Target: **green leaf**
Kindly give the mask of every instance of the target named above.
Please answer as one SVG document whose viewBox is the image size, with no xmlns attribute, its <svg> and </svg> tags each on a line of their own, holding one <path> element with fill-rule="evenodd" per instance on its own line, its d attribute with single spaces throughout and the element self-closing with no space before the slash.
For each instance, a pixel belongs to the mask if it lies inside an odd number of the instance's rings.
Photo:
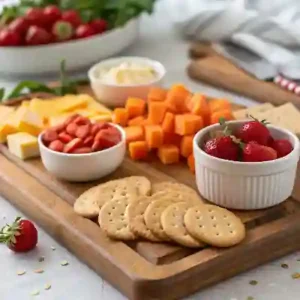
<svg viewBox="0 0 300 300">
<path fill-rule="evenodd" d="M 4 98 L 5 94 L 5 89 L 4 88 L 0 88 L 0 102 L 2 102 Z"/>
<path fill-rule="evenodd" d="M 13 90 L 6 98 L 7 99 L 15 98 L 20 96 L 23 95 L 23 92 L 31 92 L 29 93 L 36 92 L 44 92 L 53 93 L 53 90 L 47 86 L 45 84 L 34 81 L 26 80 L 28 81 L 23 81 L 18 84 Z"/>
</svg>

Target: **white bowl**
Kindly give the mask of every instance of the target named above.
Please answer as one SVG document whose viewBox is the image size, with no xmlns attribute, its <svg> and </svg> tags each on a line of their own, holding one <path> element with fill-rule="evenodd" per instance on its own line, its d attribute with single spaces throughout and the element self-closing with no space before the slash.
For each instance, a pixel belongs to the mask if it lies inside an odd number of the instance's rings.
<svg viewBox="0 0 300 300">
<path fill-rule="evenodd" d="M 142 57 L 119 57 L 105 60 L 93 66 L 88 72 L 88 76 L 93 90 L 98 100 L 108 106 L 113 107 L 120 106 L 124 106 L 126 101 L 128 97 L 138 97 L 146 100 L 150 87 L 161 85 L 163 78 L 166 73 L 166 71 L 163 65 L 157 61 Z M 104 82 L 96 76 L 97 70 L 101 68 L 108 68 L 116 66 L 124 62 L 129 62 L 140 63 L 148 65 L 154 69 L 158 75 L 154 80 L 148 83 L 144 84 L 138 84 L 124 85 L 112 84 Z"/>
<path fill-rule="evenodd" d="M 91 65 L 97 61 L 115 55 L 133 43 L 138 36 L 139 28 L 139 23 L 138 18 L 130 21 L 123 27 L 108 31 L 102 34 L 93 36 L 89 38 L 74 40 L 66 42 L 39 46 L 0 47 L 0 73 L 4 75 L 20 75 L 37 74 L 58 72 L 61 60 L 65 58 L 68 71 L 78 70 Z"/>
<path fill-rule="evenodd" d="M 299 140 L 294 134 L 284 129 L 269 125 L 268 127 L 272 135 L 276 139 L 281 138 L 288 139 L 292 144 L 294 149 L 291 153 L 284 157 L 272 161 L 260 162 L 237 162 L 220 159 L 209 155 L 201 149 L 210 132 L 220 129 L 220 125 L 216 124 L 207 127 L 199 131 L 194 137 L 193 146 L 195 159 L 196 179 L 197 186 L 201 195 L 209 201 L 221 206 L 233 209 L 251 210 L 270 207 L 285 201 L 291 194 L 293 190 L 299 156 Z M 242 125 L 245 121 L 230 121 L 230 128 L 235 128 Z"/>
<path fill-rule="evenodd" d="M 101 178 L 115 171 L 122 163 L 126 152 L 126 140 L 125 131 L 119 126 L 111 123 L 121 132 L 121 142 L 110 148 L 97 152 L 85 154 L 70 154 L 53 151 L 45 146 L 42 140 L 43 133 L 40 134 L 38 138 L 40 153 L 43 164 L 48 171 L 57 177 L 68 181 L 83 182 L 94 180 Z"/>
</svg>

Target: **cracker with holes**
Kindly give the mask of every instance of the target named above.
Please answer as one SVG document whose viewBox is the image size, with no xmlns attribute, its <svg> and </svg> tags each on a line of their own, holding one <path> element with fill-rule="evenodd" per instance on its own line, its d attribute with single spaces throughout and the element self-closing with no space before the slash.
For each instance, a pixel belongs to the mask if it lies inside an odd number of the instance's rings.
<svg viewBox="0 0 300 300">
<path fill-rule="evenodd" d="M 97 186 L 93 187 L 82 194 L 78 197 L 74 204 L 74 209 L 76 213 L 84 217 L 91 218 L 97 217 L 102 206 L 108 201 L 121 197 L 128 197 L 133 202 L 137 196 L 141 195 L 145 195 L 149 194 L 151 189 L 151 185 L 148 179 L 144 177 L 140 176 L 133 176 L 121 179 L 113 180 Z"/>
<path fill-rule="evenodd" d="M 245 237 L 245 227 L 241 220 L 231 212 L 223 208 L 217 206 L 211 205 L 199 205 L 188 209 L 184 217 L 184 223 L 186 227 L 188 232 L 194 237 L 208 244 L 219 247 L 229 247 L 237 244 L 241 242 Z"/>
<path fill-rule="evenodd" d="M 205 246 L 204 243 L 195 238 L 189 234 L 184 224 L 184 216 L 188 209 L 194 206 L 190 203 L 183 202 L 179 202 L 171 205 L 166 208 L 163 212 L 161 216 L 161 222 L 163 230 L 167 234 L 169 238 L 181 245 L 192 248 L 200 248 Z"/>
<path fill-rule="evenodd" d="M 129 226 L 132 231 L 137 235 L 151 241 L 158 242 L 162 240 L 152 232 L 146 225 L 144 217 L 144 214 L 148 206 L 153 202 L 157 200 L 162 200 L 166 198 L 166 196 L 168 200 L 170 196 L 163 192 L 161 192 L 149 197 L 141 196 L 135 203 L 130 203 L 127 209 L 127 214 L 129 222 Z"/>
<path fill-rule="evenodd" d="M 157 192 L 174 193 L 172 194 L 177 193 L 177 198 L 181 199 L 185 201 L 187 200 L 192 201 L 197 203 L 201 203 L 205 202 L 203 200 L 197 192 L 193 189 L 192 188 L 180 183 L 168 181 L 157 183 L 156 183 L 152 185 L 152 194 L 159 193 Z"/>
<path fill-rule="evenodd" d="M 136 240 L 136 235 L 129 229 L 128 219 L 125 212 L 130 202 L 129 197 L 119 197 L 105 203 L 101 209 L 99 214 L 98 221 L 100 226 L 105 233 L 111 238 L 121 240 Z"/>
</svg>

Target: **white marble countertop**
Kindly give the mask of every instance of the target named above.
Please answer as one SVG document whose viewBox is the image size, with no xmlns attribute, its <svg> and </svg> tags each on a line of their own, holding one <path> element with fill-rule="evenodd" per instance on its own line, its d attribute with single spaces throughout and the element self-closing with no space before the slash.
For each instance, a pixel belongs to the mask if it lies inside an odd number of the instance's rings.
<svg viewBox="0 0 300 300">
<path fill-rule="evenodd" d="M 55 241 L 39 227 L 39 246 L 33 251 L 26 254 L 14 254 L 3 245 L 0 245 L 0 264 L 1 268 L 0 285 L 0 300 L 32 299 L 53 300 L 117 300 L 127 299 Z M 291 275 L 295 272 L 300 272 L 300 252 L 288 256 L 245 273 L 209 288 L 187 298 L 195 300 L 248 300 L 252 299 L 259 300 L 295 300 L 300 299 L 300 288 L 299 279 L 292 279 Z M 256 104 L 253 101 L 214 89 L 208 86 L 193 82 L 187 77 L 185 71 L 188 61 L 187 55 L 188 43 L 182 40 L 172 32 L 171 24 L 168 19 L 167 8 L 164 1 L 160 1 L 154 16 L 142 18 L 141 37 L 131 48 L 126 50 L 123 54 L 146 56 L 159 60 L 167 67 L 166 86 L 176 82 L 182 82 L 195 91 L 201 91 L 209 95 L 227 97 L 238 103 L 249 105 Z M 16 215 L 23 215 L 0 196 L 0 226 L 13 221 Z M 11 87 L 16 81 L 0 78 L 0 86 Z M 62 260 L 68 260 L 69 266 L 61 266 Z M 45 273 L 39 274 L 33 273 L 37 269 L 43 269 Z M 288 264 L 289 268 L 285 269 L 281 267 L 282 262 Z M 30 293 L 39 290 L 39 295 L 33 297 Z M 18 276 L 17 271 L 27 271 L 24 275 Z M 257 285 L 248 284 L 252 280 L 257 280 Z M 42 263 L 38 261 L 41 256 L 46 257 Z M 47 284 L 51 284 L 51 289 L 45 290 Z"/>
</svg>

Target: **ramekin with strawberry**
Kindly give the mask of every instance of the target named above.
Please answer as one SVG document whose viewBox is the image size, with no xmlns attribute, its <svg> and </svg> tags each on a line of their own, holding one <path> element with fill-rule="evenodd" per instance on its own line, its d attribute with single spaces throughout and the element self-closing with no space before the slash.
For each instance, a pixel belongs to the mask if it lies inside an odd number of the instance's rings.
<svg viewBox="0 0 300 300">
<path fill-rule="evenodd" d="M 254 119 L 250 121 L 233 121 L 209 126 L 199 131 L 195 136 L 193 147 L 195 160 L 196 180 L 199 191 L 204 198 L 221 206 L 234 209 L 259 209 L 273 206 L 282 202 L 290 196 L 293 189 L 299 157 L 299 138 L 290 131 L 272 125 L 264 121 Z"/>
</svg>

